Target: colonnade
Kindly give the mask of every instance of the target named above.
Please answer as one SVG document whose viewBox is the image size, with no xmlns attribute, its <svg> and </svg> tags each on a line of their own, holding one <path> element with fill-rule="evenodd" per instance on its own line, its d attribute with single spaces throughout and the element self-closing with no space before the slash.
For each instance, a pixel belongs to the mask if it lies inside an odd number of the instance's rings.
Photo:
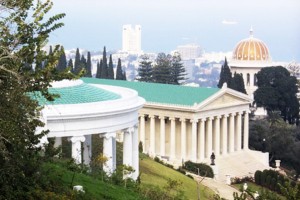
<svg viewBox="0 0 300 200">
<path fill-rule="evenodd" d="M 185 161 L 190 160 L 194 162 L 200 162 L 209 157 L 214 152 L 216 156 L 229 154 L 244 149 L 248 149 L 248 144 L 249 116 L 248 111 L 243 111 L 220 115 L 195 118 L 191 119 L 183 117 L 166 116 L 150 114 L 140 114 L 140 128 L 139 132 L 140 140 L 143 145 L 143 151 L 153 157 L 157 155 L 170 161 Z"/>
<path fill-rule="evenodd" d="M 123 164 L 132 167 L 135 171 L 130 175 L 128 176 L 135 180 L 136 180 L 139 174 L 139 163 L 138 140 L 138 132 L 137 125 L 126 129 L 121 130 L 123 133 Z M 69 141 L 71 141 L 72 145 L 72 157 L 75 161 L 78 164 L 82 163 L 82 157 L 84 164 L 89 165 L 91 160 L 92 154 L 92 139 L 91 135 L 82 135 L 80 136 L 75 136 L 69 137 Z M 112 132 L 108 132 L 99 134 L 100 137 L 103 138 L 103 154 L 107 159 L 107 160 L 103 167 L 105 172 L 110 175 L 115 171 L 116 167 L 116 131 Z M 61 137 L 55 137 L 55 146 L 58 146 L 62 144 Z M 83 142 L 83 153 L 81 146 Z"/>
</svg>

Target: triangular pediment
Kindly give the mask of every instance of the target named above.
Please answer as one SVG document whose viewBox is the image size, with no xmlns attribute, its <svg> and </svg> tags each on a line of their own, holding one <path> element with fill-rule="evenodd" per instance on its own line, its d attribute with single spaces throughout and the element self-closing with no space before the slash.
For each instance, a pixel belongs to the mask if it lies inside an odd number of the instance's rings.
<svg viewBox="0 0 300 200">
<path fill-rule="evenodd" d="M 205 102 L 203 102 L 203 104 L 198 105 L 198 109 L 203 110 L 208 110 L 212 109 L 229 107 L 234 106 L 243 105 L 251 103 L 251 99 L 248 96 L 241 93 L 237 93 L 236 91 L 232 92 L 233 91 L 229 89 L 228 88 L 226 92 L 221 92 L 210 98 Z"/>
</svg>

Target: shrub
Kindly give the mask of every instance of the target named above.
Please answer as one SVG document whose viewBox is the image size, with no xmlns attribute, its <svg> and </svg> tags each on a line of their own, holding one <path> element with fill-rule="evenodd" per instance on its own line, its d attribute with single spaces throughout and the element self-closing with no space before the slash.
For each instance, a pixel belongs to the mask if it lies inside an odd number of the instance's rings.
<svg viewBox="0 0 300 200">
<path fill-rule="evenodd" d="M 262 172 L 258 170 L 258 171 L 255 172 L 254 176 L 255 182 L 257 185 L 261 185 L 261 180 Z"/>
<path fill-rule="evenodd" d="M 187 161 L 186 163 L 185 161 L 184 168 L 187 170 L 196 174 L 198 174 L 198 168 L 199 170 L 199 175 L 212 178 L 214 177 L 214 174 L 212 169 L 209 165 L 202 163 L 194 163 L 190 161 Z"/>
</svg>

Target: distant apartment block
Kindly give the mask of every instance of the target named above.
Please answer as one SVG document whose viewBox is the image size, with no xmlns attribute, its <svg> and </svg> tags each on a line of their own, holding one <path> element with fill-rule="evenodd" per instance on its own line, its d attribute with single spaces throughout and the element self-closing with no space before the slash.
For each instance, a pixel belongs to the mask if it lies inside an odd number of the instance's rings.
<svg viewBox="0 0 300 200">
<path fill-rule="evenodd" d="M 193 44 L 190 44 L 186 45 L 182 45 L 178 46 L 176 51 L 180 53 L 182 60 L 188 60 L 197 58 L 201 56 L 202 54 L 202 50 L 200 46 L 198 45 Z"/>
<path fill-rule="evenodd" d="M 131 24 L 127 24 L 129 25 L 123 25 L 122 40 L 122 51 L 131 54 L 141 54 L 141 26 L 139 25 L 135 25 L 133 28 Z"/>
</svg>

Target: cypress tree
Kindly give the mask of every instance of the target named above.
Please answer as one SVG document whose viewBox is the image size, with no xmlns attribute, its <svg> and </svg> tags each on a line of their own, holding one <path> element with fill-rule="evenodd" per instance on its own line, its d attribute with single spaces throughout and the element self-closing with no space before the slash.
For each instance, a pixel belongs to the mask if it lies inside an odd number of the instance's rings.
<svg viewBox="0 0 300 200">
<path fill-rule="evenodd" d="M 87 57 L 86 70 L 87 70 L 86 77 L 92 77 L 92 69 L 91 56 L 90 52 L 87 53 Z"/>
<path fill-rule="evenodd" d="M 118 61 L 116 73 L 116 80 L 123 80 L 124 78 L 122 67 L 121 63 L 121 59 L 119 57 Z"/>
<path fill-rule="evenodd" d="M 233 77 L 231 81 L 230 88 L 243 93 L 246 94 L 246 92 L 243 78 L 241 74 L 238 74 L 235 72 Z"/>
<path fill-rule="evenodd" d="M 97 62 L 97 67 L 96 78 L 101 78 L 102 67 L 103 63 L 102 65 L 102 60 L 101 58 L 100 62 L 101 63 Z"/>
<path fill-rule="evenodd" d="M 123 76 L 123 80 L 127 80 L 126 71 L 124 70 Z"/>
<path fill-rule="evenodd" d="M 74 69 L 74 73 L 77 74 L 80 72 L 81 68 L 81 64 L 79 63 L 81 63 L 79 50 L 77 47 L 76 52 L 75 58 Z"/>
<path fill-rule="evenodd" d="M 147 55 L 144 55 L 140 58 L 142 59 L 139 64 L 138 72 L 138 76 L 137 80 L 139 81 L 148 82 L 153 82 L 153 70 L 152 63 Z"/>
<path fill-rule="evenodd" d="M 227 62 L 227 58 L 225 56 L 225 61 L 223 65 L 222 66 L 220 76 L 219 82 L 217 86 L 219 87 L 217 88 L 221 88 L 226 81 L 228 87 L 230 87 L 231 84 L 232 74 L 229 67 Z"/>
<path fill-rule="evenodd" d="M 107 62 L 106 51 L 106 47 L 104 46 L 103 54 L 102 59 L 102 63 L 101 74 L 101 78 L 102 78 L 106 79 L 108 76 L 108 69 Z"/>
<path fill-rule="evenodd" d="M 74 73 L 73 62 L 74 61 L 70 58 L 68 62 L 67 67 L 71 69 L 69 70 L 73 73 Z"/>
<path fill-rule="evenodd" d="M 172 57 L 171 64 L 171 82 L 169 83 L 179 85 L 181 82 L 186 80 L 186 77 L 185 79 L 186 73 L 185 68 L 182 62 L 181 63 L 181 58 L 179 53 L 175 53 Z"/>
<path fill-rule="evenodd" d="M 114 73 L 113 66 L 112 57 L 111 53 L 109 58 L 108 73 L 108 77 L 106 78 L 110 79 L 114 79 Z"/>
<path fill-rule="evenodd" d="M 88 77 L 86 76 L 87 70 L 87 61 L 84 55 L 81 55 L 80 64 L 80 70 L 84 69 L 85 70 L 84 77 Z"/>
<path fill-rule="evenodd" d="M 67 62 L 65 53 L 64 48 L 65 47 L 61 46 L 61 50 L 60 51 L 61 55 L 60 55 L 57 67 L 58 71 L 60 71 L 60 72 L 65 70 L 67 66 Z"/>
</svg>

